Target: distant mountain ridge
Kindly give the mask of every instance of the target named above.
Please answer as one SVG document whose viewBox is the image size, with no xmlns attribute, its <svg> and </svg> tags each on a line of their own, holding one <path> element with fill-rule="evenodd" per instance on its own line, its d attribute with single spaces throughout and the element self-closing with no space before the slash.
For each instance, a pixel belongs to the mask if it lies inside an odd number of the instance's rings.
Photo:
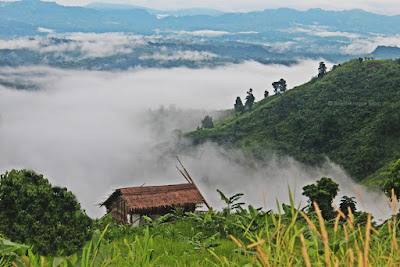
<svg viewBox="0 0 400 267">
<path fill-rule="evenodd" d="M 378 59 L 383 59 L 400 58 L 400 47 L 388 46 L 379 46 L 370 54 L 374 57 Z"/>
<path fill-rule="evenodd" d="M 97 9 L 81 7 L 62 6 L 52 2 L 43 2 L 36 0 L 26 0 L 17 2 L 0 2 L 0 34 L 4 37 L 39 34 L 34 29 L 41 27 L 52 29 L 58 32 L 71 32 L 75 31 L 88 32 L 134 32 L 144 34 L 153 33 L 155 29 L 164 30 L 183 30 L 188 31 L 209 30 L 233 32 L 250 31 L 262 32 L 277 31 L 303 25 L 323 25 L 337 31 L 342 31 L 356 33 L 366 33 L 370 32 L 386 34 L 397 34 L 400 30 L 400 15 L 394 16 L 379 15 L 359 10 L 335 11 L 327 11 L 320 9 L 312 9 L 305 11 L 299 11 L 287 8 L 271 9 L 257 12 L 241 13 L 228 13 L 215 16 L 205 15 L 184 16 L 180 17 L 170 16 L 159 20 L 156 15 L 142 8 L 122 9 Z"/>
<path fill-rule="evenodd" d="M 96 9 L 101 10 L 116 10 L 139 9 L 143 9 L 154 15 L 160 15 L 183 16 L 206 15 L 213 16 L 217 16 L 226 13 L 222 11 L 214 9 L 200 8 L 181 9 L 173 10 L 160 10 L 139 6 L 127 4 L 117 4 L 98 2 L 94 2 L 84 6 L 86 8 Z"/>
</svg>

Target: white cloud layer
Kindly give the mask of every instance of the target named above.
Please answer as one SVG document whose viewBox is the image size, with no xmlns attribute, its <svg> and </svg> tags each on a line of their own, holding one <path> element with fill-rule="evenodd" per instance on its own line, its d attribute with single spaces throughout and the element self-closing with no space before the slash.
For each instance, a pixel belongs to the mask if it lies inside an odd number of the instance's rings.
<svg viewBox="0 0 400 267">
<path fill-rule="evenodd" d="M 31 38 L 25 37 L 8 40 L 0 40 L 0 49 L 26 49 L 36 51 L 40 53 L 55 53 L 61 56 L 66 52 L 80 52 L 86 57 L 92 58 L 110 56 L 117 54 L 127 54 L 132 52 L 136 47 L 146 45 L 147 43 L 152 37 L 146 37 L 139 35 L 133 35 L 122 33 L 83 33 L 75 32 L 77 33 L 57 34 L 51 34 L 46 37 L 39 37 Z M 65 42 L 56 42 L 50 37 L 65 39 Z M 49 29 L 39 28 L 38 31 L 51 33 Z"/>
<path fill-rule="evenodd" d="M 283 77 L 288 80 L 289 87 L 306 82 L 317 73 L 318 61 L 305 61 L 299 65 L 288 67 L 276 65 L 267 66 L 252 62 L 213 69 L 201 69 L 193 70 L 184 68 L 135 70 L 124 72 L 106 72 L 63 70 L 41 67 L 1 68 L 0 79 L 34 83 L 44 89 L 36 91 L 23 91 L 0 87 L 0 172 L 14 168 L 28 168 L 44 174 L 54 185 L 65 186 L 74 193 L 91 216 L 101 216 L 105 211 L 96 206 L 118 187 L 180 183 L 185 182 L 175 168 L 174 153 L 163 153 L 165 145 L 155 146 L 166 141 L 172 130 L 178 128 L 184 131 L 195 129 L 206 112 L 201 110 L 223 109 L 232 108 L 236 96 L 244 96 L 250 86 L 256 94 L 256 99 L 260 100 L 265 89 L 270 89 L 270 83 Z M 267 209 L 275 208 L 275 198 L 287 202 L 287 184 L 296 189 L 297 201 L 301 200 L 301 186 L 327 175 L 341 183 L 341 194 L 354 196 L 353 184 L 342 170 L 333 164 L 329 164 L 323 168 L 310 169 L 290 159 L 279 160 L 273 159 L 262 166 L 247 167 L 246 156 L 236 151 L 228 152 L 209 143 L 194 150 L 179 153 L 185 165 L 199 184 L 201 191 L 214 207 L 222 206 L 215 189 L 219 188 L 228 195 L 240 192 L 245 193 L 244 201 L 255 206 L 263 206 L 262 189 L 267 193 Z M 383 195 L 364 193 L 367 208 L 374 210 L 379 218 L 390 215 L 385 209 Z M 177 109 L 164 109 L 154 112 L 147 112 L 148 108 L 156 109 L 161 105 L 167 106 L 175 104 Z"/>
<path fill-rule="evenodd" d="M 399 35 L 391 36 L 379 35 L 371 36 L 367 38 L 361 38 L 352 40 L 352 42 L 348 45 L 341 47 L 341 52 L 345 54 L 354 54 L 354 55 L 362 53 L 368 54 L 372 52 L 379 46 L 389 46 L 400 47 L 400 34 L 397 34 Z"/>
<path fill-rule="evenodd" d="M 144 60 L 148 60 L 150 59 L 164 61 L 179 60 L 200 61 L 206 61 L 217 57 L 219 56 L 213 53 L 202 51 L 194 51 L 186 50 L 184 51 L 173 51 L 172 53 L 164 52 L 158 52 L 151 55 L 143 55 L 139 57 L 139 59 Z"/>
<path fill-rule="evenodd" d="M 285 30 L 288 32 L 293 33 L 299 32 L 300 33 L 305 33 L 309 35 L 317 36 L 322 37 L 345 37 L 351 39 L 359 38 L 361 37 L 359 34 L 346 32 L 334 31 L 329 31 L 329 27 L 321 25 L 299 25 L 298 27 Z"/>
</svg>

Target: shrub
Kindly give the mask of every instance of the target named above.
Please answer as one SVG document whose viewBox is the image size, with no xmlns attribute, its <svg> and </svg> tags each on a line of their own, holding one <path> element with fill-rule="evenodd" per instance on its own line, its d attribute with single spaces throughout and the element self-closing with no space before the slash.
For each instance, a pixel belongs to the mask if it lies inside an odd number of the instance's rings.
<svg viewBox="0 0 400 267">
<path fill-rule="evenodd" d="M 53 187 L 47 179 L 33 171 L 25 170 L 13 170 L 0 176 L 0 232 L 13 241 L 33 245 L 33 251 L 46 255 L 65 254 L 70 254 L 81 248 L 86 240 L 91 238 L 91 227 L 92 221 L 81 208 L 74 195 L 65 188 Z"/>
</svg>

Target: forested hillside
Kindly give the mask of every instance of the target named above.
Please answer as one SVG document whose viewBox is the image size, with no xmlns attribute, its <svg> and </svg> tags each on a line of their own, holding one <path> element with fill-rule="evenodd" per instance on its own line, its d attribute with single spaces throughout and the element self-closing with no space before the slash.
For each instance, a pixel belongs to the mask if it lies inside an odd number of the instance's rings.
<svg viewBox="0 0 400 267">
<path fill-rule="evenodd" d="M 196 144 L 211 141 L 230 148 L 239 148 L 259 159 L 263 159 L 274 154 L 291 156 L 304 163 L 313 164 L 320 164 L 328 158 L 334 162 L 341 165 L 355 179 L 360 181 L 369 176 L 379 180 L 380 176 L 377 171 L 400 157 L 400 61 L 385 61 L 356 59 L 334 67 L 333 70 L 320 77 L 315 77 L 309 82 L 284 93 L 280 93 L 263 99 L 254 105 L 251 110 L 247 109 L 244 113 L 232 113 L 229 117 L 215 124 L 215 128 L 197 130 L 186 135 Z"/>
</svg>

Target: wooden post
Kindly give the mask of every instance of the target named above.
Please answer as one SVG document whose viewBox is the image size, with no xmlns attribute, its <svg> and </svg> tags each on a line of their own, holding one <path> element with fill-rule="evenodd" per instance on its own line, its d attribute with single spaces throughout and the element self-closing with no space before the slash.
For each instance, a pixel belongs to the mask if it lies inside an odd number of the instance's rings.
<svg viewBox="0 0 400 267">
<path fill-rule="evenodd" d="M 189 173 L 186 169 L 181 162 L 178 157 L 176 157 L 181 166 L 183 170 L 180 170 L 177 166 L 177 168 L 187 181 L 191 184 L 193 184 L 200 194 L 203 199 L 204 202 L 208 209 L 211 210 L 212 208 L 205 199 L 203 195 L 201 193 L 199 189 L 192 178 Z M 214 212 L 213 213 L 214 215 Z"/>
</svg>

